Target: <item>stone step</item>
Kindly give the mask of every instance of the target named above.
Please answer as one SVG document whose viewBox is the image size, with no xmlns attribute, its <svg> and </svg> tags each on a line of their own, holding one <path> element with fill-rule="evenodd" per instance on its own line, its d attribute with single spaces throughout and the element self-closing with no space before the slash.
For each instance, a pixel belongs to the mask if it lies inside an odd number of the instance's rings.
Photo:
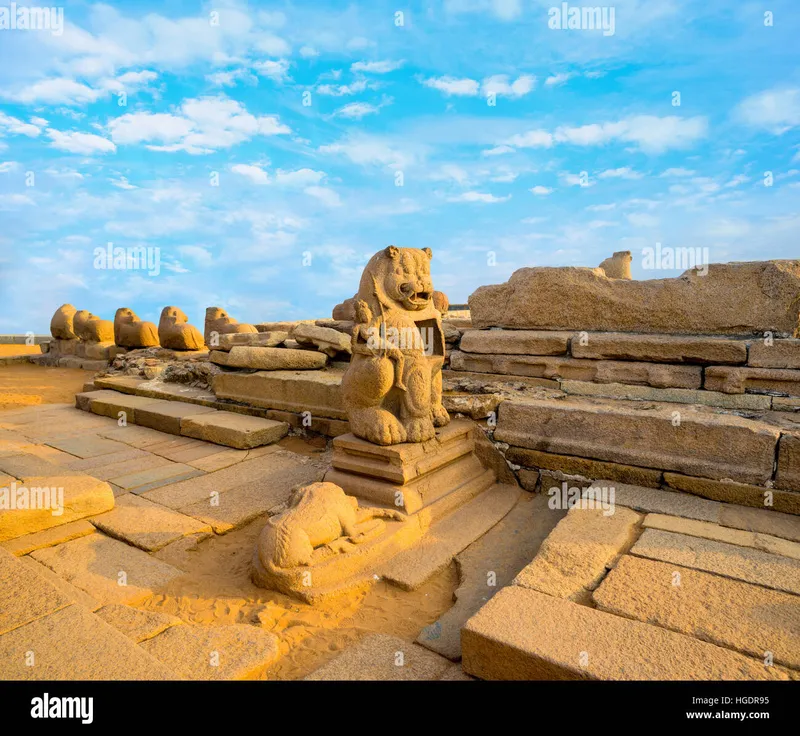
<svg viewBox="0 0 800 736">
<path fill-rule="evenodd" d="M 462 629 L 462 667 L 467 673 L 486 680 L 786 680 L 790 677 L 780 667 L 766 667 L 762 661 L 656 626 L 624 618 L 525 588 L 510 586 L 496 594 Z"/>
<path fill-rule="evenodd" d="M 386 566 L 378 570 L 378 574 L 405 590 L 415 590 L 450 563 L 455 556 L 499 522 L 513 507 L 519 498 L 521 491 L 517 486 L 496 484 L 433 525 L 419 543 L 413 548 L 396 556 Z"/>
<path fill-rule="evenodd" d="M 76 394 L 76 406 L 92 413 L 117 419 L 123 415 L 128 423 L 180 436 L 202 440 L 237 449 L 251 449 L 276 442 L 288 433 L 289 427 L 288 423 L 226 411 L 220 411 L 210 407 L 177 400 L 156 399 L 107 389 Z M 132 382 L 126 382 L 127 390 L 137 390 Z"/>
<path fill-rule="evenodd" d="M 495 439 L 516 446 L 537 450 L 670 471 L 715 479 L 726 478 L 745 483 L 763 484 L 772 478 L 776 447 L 781 434 L 780 430 L 764 422 L 693 406 L 679 410 L 674 405 L 648 404 L 640 408 L 609 401 L 548 400 L 528 399 L 504 401 L 500 406 Z"/>
</svg>

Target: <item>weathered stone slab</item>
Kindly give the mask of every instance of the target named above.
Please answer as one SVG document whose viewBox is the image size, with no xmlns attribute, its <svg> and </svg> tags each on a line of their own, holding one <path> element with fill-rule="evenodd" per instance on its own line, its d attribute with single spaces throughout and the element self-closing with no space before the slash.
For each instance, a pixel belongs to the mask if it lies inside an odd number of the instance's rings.
<svg viewBox="0 0 800 736">
<path fill-rule="evenodd" d="M 735 367 L 713 366 L 706 368 L 704 387 L 708 390 L 734 394 L 739 394 L 752 391 L 763 392 L 776 392 L 794 396 L 800 396 L 800 370 L 773 368 Z"/>
<path fill-rule="evenodd" d="M 745 547 L 648 528 L 630 550 L 631 554 L 695 569 L 794 594 L 800 596 L 800 560 L 780 556 Z"/>
<path fill-rule="evenodd" d="M 313 415 L 309 412 L 297 413 L 272 409 L 265 411 L 266 418 L 287 423 L 293 428 L 320 433 L 333 438 L 350 432 L 348 421 Z"/>
<path fill-rule="evenodd" d="M 325 354 L 312 351 L 283 348 L 268 348 L 235 346 L 227 353 L 219 351 L 211 351 L 210 362 L 225 366 L 261 370 L 310 370 L 322 368 L 327 364 L 327 358 Z"/>
<path fill-rule="evenodd" d="M 725 364 L 743 364 L 748 361 L 747 341 L 708 337 L 660 335 L 640 335 L 620 333 L 586 333 L 584 337 L 574 336 L 571 345 L 571 352 L 574 357 L 604 360 L 624 360 L 669 363 Z"/>
<path fill-rule="evenodd" d="M 800 434 L 787 434 L 782 435 L 779 443 L 777 469 L 775 485 L 779 488 L 794 491 L 800 491 Z"/>
<path fill-rule="evenodd" d="M 184 625 L 170 627 L 162 633 L 141 643 L 140 647 L 154 657 L 160 660 L 182 677 L 193 680 L 229 680 L 254 679 L 279 656 L 278 641 L 276 636 L 258 627 L 244 624 L 204 627 Z"/>
<path fill-rule="evenodd" d="M 763 661 L 767 652 L 771 652 L 775 663 L 800 669 L 800 605 L 795 597 L 788 594 L 665 563 L 625 555 L 592 596 L 600 610 L 652 624 L 708 642 L 747 654 Z"/>
<path fill-rule="evenodd" d="M 73 602 L 43 578 L 38 576 L 29 567 L 24 565 L 9 552 L 0 549 L 0 635 L 68 606 Z"/>
<path fill-rule="evenodd" d="M 179 463 L 171 462 L 167 465 L 159 465 L 148 469 L 110 478 L 108 481 L 124 489 L 138 494 L 144 493 L 167 483 L 173 483 L 202 475 L 202 472 L 191 466 Z"/>
<path fill-rule="evenodd" d="M 133 494 L 128 494 L 117 499 L 115 509 L 92 518 L 92 523 L 108 535 L 127 542 L 149 552 L 155 551 L 182 537 L 200 534 L 211 535 L 211 527 L 192 518 Z"/>
<path fill-rule="evenodd" d="M 93 534 L 61 545 L 32 552 L 31 557 L 47 566 L 66 580 L 87 593 L 103 604 L 118 603 L 133 605 L 149 597 L 152 593 L 183 573 L 179 570 L 156 559 L 141 550 L 101 534 Z"/>
<path fill-rule="evenodd" d="M 746 508 L 732 505 L 725 505 L 720 510 L 719 523 L 725 526 L 783 538 L 795 542 L 800 542 L 800 519 L 796 516 L 763 509 Z"/>
<path fill-rule="evenodd" d="M 313 345 L 321 352 L 332 358 L 339 353 L 351 353 L 351 339 L 349 335 L 332 328 L 306 323 L 300 323 L 291 330 L 291 338 L 295 340 L 301 345 Z"/>
<path fill-rule="evenodd" d="M 46 442 L 51 446 L 80 458 L 88 458 L 118 453 L 127 449 L 123 444 L 118 442 L 94 435 L 85 435 L 77 437 L 54 440 Z"/>
<path fill-rule="evenodd" d="M 518 355 L 479 355 L 455 351 L 450 354 L 450 365 L 452 370 L 514 375 L 552 379 L 565 379 L 606 383 L 639 384 L 662 388 L 669 387 L 697 389 L 702 385 L 702 368 L 698 366 L 618 361 L 599 361 L 557 357 Z"/>
<path fill-rule="evenodd" d="M 289 336 L 289 331 L 273 331 L 269 332 L 247 333 L 235 333 L 221 334 L 218 336 L 217 343 L 211 346 L 214 350 L 228 352 L 234 347 L 240 346 L 259 347 L 276 347 L 282 344 Z"/>
<path fill-rule="evenodd" d="M 176 680 L 176 674 L 110 625 L 80 606 L 68 607 L 0 637 L 0 658 L 3 679 L 18 680 Z"/>
<path fill-rule="evenodd" d="M 772 407 L 774 411 L 800 412 L 800 398 L 781 397 L 773 396 L 772 399 Z"/>
<path fill-rule="evenodd" d="M 122 604 L 109 604 L 101 608 L 96 612 L 99 617 L 136 643 L 152 638 L 161 633 L 172 626 L 183 624 L 182 620 L 174 616 L 160 612 L 133 608 Z"/>
<path fill-rule="evenodd" d="M 395 637 L 382 634 L 374 634 L 361 641 L 303 679 L 310 681 L 423 681 L 438 680 L 450 669 L 452 664 L 449 660 L 418 645 Z"/>
<path fill-rule="evenodd" d="M 91 413 L 117 419 L 123 414 L 129 424 L 136 424 L 136 409 L 145 407 L 153 403 L 154 399 L 140 396 L 102 390 L 94 393 L 103 395 L 99 396 L 89 396 L 89 405 Z"/>
<path fill-rule="evenodd" d="M 54 546 L 95 532 L 95 527 L 88 521 L 84 519 L 71 522 L 41 531 L 14 538 L 0 543 L 0 547 L 17 556 L 26 555 L 37 549 Z"/>
<path fill-rule="evenodd" d="M 481 287 L 468 298 L 472 321 L 477 328 L 500 327 L 526 329 L 609 331 L 675 334 L 718 334 L 737 335 L 773 332 L 796 337 L 798 329 L 797 297 L 800 292 L 800 261 L 795 260 L 710 264 L 706 274 L 691 270 L 676 278 L 644 280 L 609 279 L 601 269 L 569 267 L 553 268 L 525 268 L 517 270 L 505 284 Z"/>
<path fill-rule="evenodd" d="M 255 326 L 259 333 L 278 331 L 290 332 L 296 326 L 301 323 L 314 324 L 315 320 L 300 320 L 298 321 L 275 321 L 256 324 Z"/>
<path fill-rule="evenodd" d="M 59 463 L 72 470 L 89 473 L 98 477 L 95 472 L 101 468 L 133 460 L 137 460 L 141 461 L 146 459 L 154 457 L 146 452 L 137 448 L 129 447 L 121 451 L 103 455 L 86 458 L 75 458 L 65 454 L 66 462 Z"/>
<path fill-rule="evenodd" d="M 512 389 L 516 390 L 534 388 L 545 388 L 558 391 L 560 384 L 556 380 L 514 375 L 508 375 L 463 371 L 456 371 L 445 369 L 442 372 L 444 391 L 451 391 L 471 390 L 484 391 L 488 390 L 495 391 Z"/>
<path fill-rule="evenodd" d="M 95 467 L 90 471 L 92 475 L 100 480 L 107 480 L 145 471 L 171 464 L 169 459 L 150 453 L 144 452 L 142 457 L 137 457 L 136 459 Z"/>
<path fill-rule="evenodd" d="M 688 410 L 680 413 L 677 423 L 673 407 L 662 405 L 640 409 L 624 406 L 567 400 L 555 401 L 530 399 L 505 401 L 500 406 L 495 439 L 531 449 L 679 472 L 691 475 L 715 478 L 728 478 L 745 483 L 763 483 L 771 478 L 776 445 L 780 432 L 767 424 L 733 415 Z"/>
<path fill-rule="evenodd" d="M 661 514 L 651 513 L 646 516 L 643 523 L 644 527 L 651 528 L 728 543 L 741 546 L 745 546 L 771 553 L 800 560 L 800 544 L 766 534 L 700 521 Z"/>
<path fill-rule="evenodd" d="M 522 355 L 544 356 L 549 355 L 562 355 L 567 353 L 570 338 L 572 333 L 562 332 L 521 330 L 466 330 L 461 339 L 460 350 L 466 353 Z"/>
<path fill-rule="evenodd" d="M 53 475 L 64 472 L 63 468 L 29 451 L 34 448 L 28 446 L 25 451 L 15 448 L 6 452 L 0 451 L 0 471 L 14 479 L 33 476 L 40 476 Z"/>
<path fill-rule="evenodd" d="M 713 500 L 757 508 L 775 509 L 774 511 L 800 515 L 800 494 L 731 481 L 720 481 L 703 478 L 699 478 L 668 472 L 664 474 L 664 482 L 671 488 Z M 767 506 L 767 500 L 771 501 L 771 506 Z"/>
<path fill-rule="evenodd" d="M 287 423 L 227 412 L 215 412 L 211 414 L 203 414 L 196 416 L 186 416 L 181 423 L 181 434 L 190 437 L 237 449 L 249 449 L 276 442 L 287 434 L 289 427 Z"/>
<path fill-rule="evenodd" d="M 123 427 L 116 426 L 112 429 L 101 430 L 97 432 L 102 437 L 123 443 L 136 448 L 147 449 L 151 446 L 160 443 L 164 441 L 164 434 L 155 430 L 147 428 L 130 425 Z"/>
<path fill-rule="evenodd" d="M 547 594 L 580 602 L 585 602 L 610 567 L 634 543 L 642 516 L 626 508 L 617 508 L 611 513 L 598 509 L 582 509 L 575 507 L 559 523 L 543 543 L 537 555 L 530 564 L 523 568 L 514 580 L 515 585 L 534 589 Z"/>
<path fill-rule="evenodd" d="M 777 667 L 765 667 L 761 662 L 723 648 L 655 626 L 624 618 L 525 588 L 510 586 L 502 590 L 468 621 L 462 632 L 462 668 L 469 674 L 488 680 L 783 680 L 788 677 Z"/>
<path fill-rule="evenodd" d="M 138 409 L 136 413 L 136 424 L 172 434 L 181 435 L 181 423 L 184 418 L 219 413 L 214 409 L 199 405 L 176 401 L 152 401 L 148 406 Z"/>
<path fill-rule="evenodd" d="M 760 340 L 754 340 L 750 346 L 748 365 L 756 367 L 794 369 L 800 369 L 800 339 L 778 339 L 767 342 Z"/>
<path fill-rule="evenodd" d="M 232 373 L 219 374 L 212 379 L 213 390 L 217 397 L 266 408 L 302 413 L 308 411 L 312 417 L 317 416 L 344 419 L 348 418 L 342 403 L 340 387 L 342 371 L 263 371 L 248 375 Z M 304 351 L 311 355 L 316 355 L 312 352 Z"/>
<path fill-rule="evenodd" d="M 21 563 L 35 573 L 37 576 L 46 580 L 57 589 L 73 603 L 81 606 L 90 611 L 95 611 L 101 607 L 100 603 L 84 591 L 76 587 L 58 575 L 49 568 L 33 559 L 29 554 L 18 558 Z"/>
<path fill-rule="evenodd" d="M 484 419 L 496 413 L 498 405 L 505 397 L 495 394 L 443 393 L 442 398 L 442 404 L 451 416 L 455 414 L 462 414 L 476 420 Z"/>
<path fill-rule="evenodd" d="M 602 397 L 618 399 L 704 405 L 736 410 L 769 411 L 772 407 L 772 397 L 767 395 L 747 394 L 727 394 L 715 391 L 696 389 L 666 388 L 614 383 L 597 383 L 585 381 L 561 380 L 561 390 L 570 395 Z"/>
<path fill-rule="evenodd" d="M 18 504 L 26 498 L 28 508 L 13 507 L 0 509 L 0 542 L 52 528 L 110 510 L 114 505 L 114 496 L 108 484 L 88 475 L 74 473 L 48 476 L 24 477 L 16 488 L 12 485 L 8 490 L 8 496 L 15 492 Z"/>
<path fill-rule="evenodd" d="M 661 486 L 662 473 L 658 470 L 571 456 L 561 455 L 516 447 L 509 447 L 505 454 L 507 461 L 517 465 L 560 472 L 570 475 L 579 475 L 592 480 L 600 479 L 638 486 L 657 488 Z"/>
<path fill-rule="evenodd" d="M 724 506 L 714 501 L 694 497 L 690 495 L 655 489 L 622 484 L 610 484 L 604 481 L 598 481 L 581 493 L 584 498 L 592 497 L 601 501 L 610 495 L 610 486 L 614 489 L 613 503 L 617 506 L 629 508 L 642 513 L 660 513 L 690 519 L 718 523 Z"/>
</svg>

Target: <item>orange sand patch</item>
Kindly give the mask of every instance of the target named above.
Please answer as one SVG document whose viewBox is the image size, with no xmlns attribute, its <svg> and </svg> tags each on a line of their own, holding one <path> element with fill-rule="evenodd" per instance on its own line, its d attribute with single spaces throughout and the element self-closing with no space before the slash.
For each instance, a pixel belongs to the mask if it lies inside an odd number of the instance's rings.
<svg viewBox="0 0 800 736">
<path fill-rule="evenodd" d="M 0 411 L 19 408 L 26 405 L 61 403 L 73 403 L 75 394 L 81 391 L 84 383 L 92 379 L 94 372 L 74 369 L 38 366 L 30 363 L 20 363 L 0 367 Z M 1 347 L 26 347 L 24 346 L 0 346 Z"/>
<path fill-rule="evenodd" d="M 42 353 L 39 345 L 30 346 L 14 344 L 0 344 L 0 357 L 23 355 L 35 354 L 37 355 Z"/>
</svg>

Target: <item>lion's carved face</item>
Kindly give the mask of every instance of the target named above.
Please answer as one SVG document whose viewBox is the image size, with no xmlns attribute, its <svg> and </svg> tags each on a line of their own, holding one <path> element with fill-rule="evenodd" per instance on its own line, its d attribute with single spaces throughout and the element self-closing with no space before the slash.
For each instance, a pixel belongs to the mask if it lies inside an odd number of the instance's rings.
<svg viewBox="0 0 800 736">
<path fill-rule="evenodd" d="M 386 272 L 383 279 L 383 287 L 387 297 L 398 304 L 399 308 L 411 311 L 421 311 L 430 305 L 433 294 L 433 288 L 430 272 L 430 249 L 421 250 L 409 248 L 397 248 L 391 245 L 386 251 Z"/>
</svg>

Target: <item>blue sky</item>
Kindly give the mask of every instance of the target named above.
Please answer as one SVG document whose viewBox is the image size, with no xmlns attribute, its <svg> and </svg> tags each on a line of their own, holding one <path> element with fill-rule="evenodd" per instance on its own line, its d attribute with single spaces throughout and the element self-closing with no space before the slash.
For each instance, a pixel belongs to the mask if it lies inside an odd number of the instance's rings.
<svg viewBox="0 0 800 736">
<path fill-rule="evenodd" d="M 634 278 L 661 278 L 679 272 L 642 270 L 643 248 L 707 247 L 711 262 L 800 257 L 800 13 L 795 0 L 732 3 L 727 0 L 615 0 L 613 36 L 591 29 L 554 30 L 547 26 L 552 0 L 460 0 L 408 3 L 364 2 L 65 3 L 63 33 L 0 29 L 0 332 L 45 332 L 54 309 L 65 301 L 108 318 L 122 305 L 155 322 L 163 305 L 178 305 L 199 325 L 207 305 L 223 306 L 242 322 L 327 317 L 334 304 L 355 293 L 361 269 L 372 252 L 389 244 L 432 248 L 434 285 L 460 303 L 479 285 L 504 281 L 519 266 L 596 265 L 615 250 L 632 250 Z M 161 272 L 96 269 L 95 248 L 159 247 Z"/>
</svg>

